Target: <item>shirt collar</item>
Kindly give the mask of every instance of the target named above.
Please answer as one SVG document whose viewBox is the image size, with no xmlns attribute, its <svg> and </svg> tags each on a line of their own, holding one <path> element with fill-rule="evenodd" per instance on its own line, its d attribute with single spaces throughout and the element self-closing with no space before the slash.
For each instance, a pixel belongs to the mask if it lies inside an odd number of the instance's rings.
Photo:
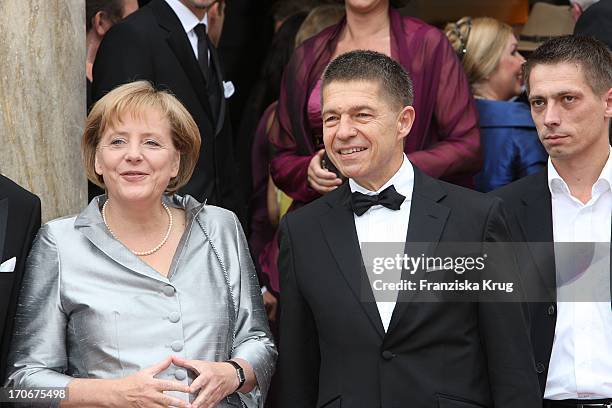
<svg viewBox="0 0 612 408">
<path fill-rule="evenodd" d="M 403 156 L 403 160 L 402 164 L 396 173 L 380 188 L 376 191 L 372 191 L 360 186 L 357 182 L 352 179 L 349 179 L 349 185 L 352 192 L 358 192 L 370 195 L 379 193 L 390 185 L 394 185 L 397 192 L 406 197 L 405 201 L 410 201 L 411 200 L 414 183 L 414 171 L 412 165 L 404 153 Z"/>
<path fill-rule="evenodd" d="M 548 184 L 551 195 L 560 194 L 564 194 L 569 195 L 570 193 L 569 188 L 565 182 L 558 173 L 549 157 L 547 166 L 548 170 Z M 594 194 L 598 190 L 612 189 L 612 147 L 610 147 L 609 156 L 597 180 L 592 187 L 592 191 Z"/>
<path fill-rule="evenodd" d="M 194 29 L 196 25 L 202 23 L 207 25 L 207 13 L 202 20 L 198 20 L 198 18 L 179 0 L 165 0 L 167 4 L 171 7 L 179 19 L 186 33 L 188 33 Z M 208 25 L 207 28 L 208 31 Z"/>
</svg>

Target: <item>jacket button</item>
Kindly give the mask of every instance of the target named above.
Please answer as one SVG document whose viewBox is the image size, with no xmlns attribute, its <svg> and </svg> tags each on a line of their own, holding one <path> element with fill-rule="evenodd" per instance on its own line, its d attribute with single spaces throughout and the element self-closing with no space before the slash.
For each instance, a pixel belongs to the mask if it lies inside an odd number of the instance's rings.
<svg viewBox="0 0 612 408">
<path fill-rule="evenodd" d="M 392 360 L 395 356 L 395 354 L 388 350 L 386 350 L 382 352 L 382 355 L 383 359 L 388 360 Z"/>
<path fill-rule="evenodd" d="M 539 362 L 536 365 L 536 369 L 537 373 L 541 374 L 542 373 L 545 371 L 545 367 L 543 363 Z"/>
<path fill-rule="evenodd" d="M 162 290 L 165 295 L 169 297 L 173 296 L 175 292 L 175 290 L 173 286 L 167 285 Z"/>
<path fill-rule="evenodd" d="M 547 312 L 549 316 L 553 316 L 555 313 L 555 306 L 556 305 L 552 304 L 548 307 Z"/>
<path fill-rule="evenodd" d="M 184 380 L 187 376 L 185 370 L 181 369 L 179 369 L 175 371 L 174 375 L 176 379 L 180 381 Z"/>
<path fill-rule="evenodd" d="M 178 341 L 174 341 L 171 345 L 172 350 L 175 352 L 180 352 L 183 348 L 183 344 L 181 341 L 177 340 Z"/>
</svg>

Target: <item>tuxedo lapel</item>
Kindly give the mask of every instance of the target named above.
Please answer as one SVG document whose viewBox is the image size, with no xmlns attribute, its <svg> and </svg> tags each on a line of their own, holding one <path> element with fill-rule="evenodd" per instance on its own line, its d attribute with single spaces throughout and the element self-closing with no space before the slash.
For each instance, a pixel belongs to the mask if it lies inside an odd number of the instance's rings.
<svg viewBox="0 0 612 408">
<path fill-rule="evenodd" d="M 180 21 L 172 9 L 168 6 L 164 0 L 153 0 L 149 4 L 159 24 L 168 34 L 166 40 L 193 86 L 200 102 L 211 119 L 213 115 L 208 99 L 207 90 L 205 79 L 194 53 L 186 33 Z"/>
<path fill-rule="evenodd" d="M 378 309 L 365 271 L 354 221 L 354 216 L 349 204 L 350 196 L 350 189 L 347 182 L 341 186 L 337 199 L 328 203 L 331 207 L 329 212 L 325 213 L 320 220 L 322 231 L 331 252 L 343 276 L 354 295 L 368 317 L 374 328 L 381 338 L 384 336 L 384 330 Z"/>
<path fill-rule="evenodd" d="M 426 257 L 433 255 L 447 221 L 450 212 L 449 208 L 438 203 L 447 194 L 439 182 L 425 175 L 415 168 L 415 182 L 411 205 L 405 249 L 405 255 L 417 257 L 422 254 Z M 411 302 L 411 292 L 400 290 L 387 333 L 392 333 Z M 402 274 L 402 279 L 413 280 L 419 275 L 407 276 L 410 272 L 403 269 Z M 420 270 L 421 274 L 426 272 Z"/>
<path fill-rule="evenodd" d="M 4 254 L 5 242 L 7 233 L 8 225 L 8 198 L 0 199 L 0 265 L 4 260 Z"/>
</svg>

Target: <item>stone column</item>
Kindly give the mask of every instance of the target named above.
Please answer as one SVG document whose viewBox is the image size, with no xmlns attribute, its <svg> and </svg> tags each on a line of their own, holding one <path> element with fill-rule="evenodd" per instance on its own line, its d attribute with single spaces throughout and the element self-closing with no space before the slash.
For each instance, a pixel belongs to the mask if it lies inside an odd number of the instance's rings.
<svg viewBox="0 0 612 408">
<path fill-rule="evenodd" d="M 85 52 L 85 0 L 0 0 L 0 172 L 39 196 L 42 202 L 43 221 L 78 212 L 87 204 L 87 185 L 81 162 L 79 149 L 86 111 Z"/>
</svg>

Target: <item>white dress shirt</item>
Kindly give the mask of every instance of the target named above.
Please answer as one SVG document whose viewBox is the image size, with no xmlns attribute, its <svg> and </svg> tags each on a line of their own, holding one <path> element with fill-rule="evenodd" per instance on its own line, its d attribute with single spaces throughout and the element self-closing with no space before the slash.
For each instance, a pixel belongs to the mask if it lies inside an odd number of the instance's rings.
<svg viewBox="0 0 612 408">
<path fill-rule="evenodd" d="M 167 3 L 173 10 L 179 19 L 186 33 L 189 40 L 195 56 L 198 58 L 198 37 L 194 30 L 197 25 L 201 23 L 206 24 L 206 28 L 208 33 L 207 13 L 201 21 L 179 0 L 165 0 Z M 210 59 L 210 51 L 208 56 Z"/>
<path fill-rule="evenodd" d="M 351 191 L 370 195 L 379 193 L 390 185 L 394 185 L 397 192 L 406 197 L 399 210 L 395 211 L 379 205 L 373 206 L 361 216 L 354 215 L 356 229 L 360 245 L 366 242 L 405 242 L 407 234 L 410 212 L 410 208 L 414 184 L 414 171 L 412 165 L 404 154 L 402 166 L 378 191 L 371 191 L 357 184 L 353 179 L 349 179 L 349 184 Z M 385 332 L 387 331 L 396 302 L 376 302 Z"/>
<path fill-rule="evenodd" d="M 568 302 L 558 301 L 557 306 L 557 315 L 554 340 L 545 390 L 544 398 L 556 400 L 565 399 L 596 399 L 612 397 L 612 312 L 610 302 Z M 566 183 L 559 175 L 549 158 L 548 167 L 548 180 L 552 203 L 553 232 L 554 242 L 610 242 L 612 217 L 612 153 L 608 159 L 598 179 L 593 185 L 591 199 L 585 204 L 572 196 Z M 606 275 L 609 276 L 609 261 L 607 261 Z M 559 274 L 559 264 L 556 272 Z"/>
</svg>

